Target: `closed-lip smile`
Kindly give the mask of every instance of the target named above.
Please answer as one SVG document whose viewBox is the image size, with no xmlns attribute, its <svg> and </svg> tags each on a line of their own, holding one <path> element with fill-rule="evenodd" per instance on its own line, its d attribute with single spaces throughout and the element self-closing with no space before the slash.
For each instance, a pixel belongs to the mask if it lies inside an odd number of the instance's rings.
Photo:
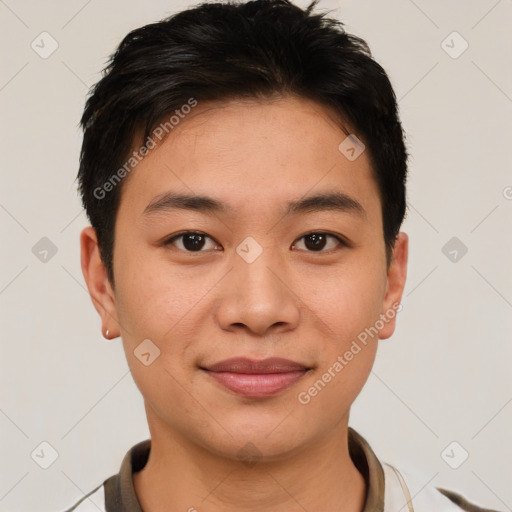
<svg viewBox="0 0 512 512">
<path fill-rule="evenodd" d="M 199 368 L 226 388 L 239 395 L 251 398 L 266 398 L 277 394 L 293 385 L 307 373 L 311 368 L 291 360 L 276 357 L 258 360 L 242 357 L 225 360 Z"/>
</svg>

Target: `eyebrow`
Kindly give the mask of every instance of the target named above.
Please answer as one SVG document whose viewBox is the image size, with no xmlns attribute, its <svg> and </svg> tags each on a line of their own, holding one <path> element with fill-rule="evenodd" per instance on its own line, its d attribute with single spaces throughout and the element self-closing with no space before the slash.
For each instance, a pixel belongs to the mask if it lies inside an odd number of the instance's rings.
<svg viewBox="0 0 512 512">
<path fill-rule="evenodd" d="M 213 214 L 218 213 L 226 213 L 228 209 L 223 203 L 210 197 L 190 194 L 179 194 L 170 192 L 159 196 L 145 207 L 143 214 L 148 215 L 155 213 L 163 213 L 177 209 L 186 210 L 191 210 L 200 212 Z"/>
<path fill-rule="evenodd" d="M 288 203 L 287 214 L 292 214 L 325 211 L 335 211 L 345 213 L 355 214 L 362 217 L 366 217 L 366 212 L 361 203 L 354 198 L 342 192 L 332 192 L 328 193 L 322 193 L 295 201 Z"/>
<path fill-rule="evenodd" d="M 151 203 L 147 205 L 143 213 L 145 217 L 156 213 L 165 213 L 174 210 L 190 210 L 213 215 L 219 213 L 229 213 L 230 209 L 225 203 L 207 196 L 188 194 L 180 194 L 169 192 L 154 199 Z M 366 213 L 361 203 L 354 198 L 342 192 L 327 192 L 318 194 L 287 203 L 285 210 L 285 214 L 298 214 L 325 211 L 335 211 L 343 213 L 355 214 L 361 217 L 366 217 Z"/>
</svg>

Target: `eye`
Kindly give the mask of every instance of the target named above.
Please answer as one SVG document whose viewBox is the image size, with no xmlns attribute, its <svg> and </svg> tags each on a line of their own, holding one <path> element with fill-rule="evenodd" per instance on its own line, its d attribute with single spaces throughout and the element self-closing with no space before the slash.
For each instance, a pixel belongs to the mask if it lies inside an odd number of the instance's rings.
<svg viewBox="0 0 512 512">
<path fill-rule="evenodd" d="M 299 238 L 298 241 L 293 244 L 292 248 L 302 250 L 304 250 L 303 245 L 308 252 L 327 252 L 330 250 L 343 247 L 348 245 L 342 239 L 334 235 L 328 233 L 318 232 L 310 233 Z"/>
<path fill-rule="evenodd" d="M 213 249 L 220 247 L 211 237 L 203 233 L 190 231 L 188 232 L 184 232 L 167 239 L 164 243 L 165 246 L 170 245 L 174 245 L 177 249 L 188 252 L 205 252 L 206 250 Z"/>
</svg>

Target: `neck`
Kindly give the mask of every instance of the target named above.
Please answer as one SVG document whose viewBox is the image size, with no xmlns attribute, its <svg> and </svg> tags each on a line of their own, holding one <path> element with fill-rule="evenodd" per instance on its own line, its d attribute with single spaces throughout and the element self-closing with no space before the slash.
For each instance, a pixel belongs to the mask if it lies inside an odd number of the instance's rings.
<svg viewBox="0 0 512 512">
<path fill-rule="evenodd" d="M 366 486 L 363 478 L 351 460 L 348 449 L 348 419 L 343 425 L 339 425 L 324 438 L 291 456 L 277 460 L 262 459 L 244 462 L 224 457 L 207 450 L 174 433 L 170 434 L 150 422 L 151 438 L 151 452 L 146 466 L 133 476 L 135 490 L 144 512 L 161 512 L 165 510 L 181 510 L 191 512 L 231 512 L 243 510 L 254 512 L 289 512 L 309 510 L 324 510 L 346 512 L 362 512 L 365 500 Z"/>
</svg>

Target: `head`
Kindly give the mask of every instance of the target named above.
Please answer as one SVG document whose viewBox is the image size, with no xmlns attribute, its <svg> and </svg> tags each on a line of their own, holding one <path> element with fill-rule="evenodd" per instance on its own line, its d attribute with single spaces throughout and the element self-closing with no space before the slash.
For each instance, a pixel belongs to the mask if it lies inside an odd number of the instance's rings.
<svg viewBox="0 0 512 512">
<path fill-rule="evenodd" d="M 348 417 L 349 408 L 369 375 L 378 340 L 391 336 L 406 276 L 407 236 L 399 231 L 405 212 L 406 153 L 394 94 L 386 73 L 373 59 L 365 42 L 345 32 L 341 23 L 314 12 L 314 4 L 303 10 L 284 0 L 263 0 L 238 4 L 204 4 L 131 32 L 121 43 L 88 100 L 82 120 L 84 134 L 79 173 L 80 192 L 92 226 L 82 232 L 82 266 L 91 296 L 110 337 L 121 335 L 132 374 L 144 397 L 152 433 L 170 430 L 206 449 L 234 457 L 249 440 L 270 457 L 282 456 L 319 439 Z M 296 383 L 269 397 L 243 396 L 217 382 L 208 371 L 215 363 L 236 356 L 259 360 L 269 357 L 289 358 L 307 369 Z M 273 431 L 289 409 L 291 416 Z"/>
</svg>

